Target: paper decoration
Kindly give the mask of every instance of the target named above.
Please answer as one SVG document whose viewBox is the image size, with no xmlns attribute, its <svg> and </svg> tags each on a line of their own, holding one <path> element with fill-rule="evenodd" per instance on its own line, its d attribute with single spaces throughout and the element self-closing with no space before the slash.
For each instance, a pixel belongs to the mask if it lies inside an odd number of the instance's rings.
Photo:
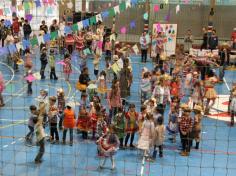
<svg viewBox="0 0 236 176">
<path fill-rule="evenodd" d="M 36 0 L 38 1 L 35 1 L 36 7 L 41 7 L 41 5 L 40 0 Z"/>
<path fill-rule="evenodd" d="M 187 4 L 189 3 L 189 0 L 184 0 L 184 3 Z"/>
<path fill-rule="evenodd" d="M 68 35 L 66 34 L 71 34 L 72 32 L 72 31 L 71 27 L 67 26 L 65 26 L 64 31 L 65 34 Z"/>
<path fill-rule="evenodd" d="M 37 37 L 35 37 L 31 39 L 30 42 L 31 46 L 33 47 L 37 45 L 38 45 L 38 41 Z"/>
<path fill-rule="evenodd" d="M 23 11 L 23 6 L 22 5 L 18 5 L 18 7 L 17 5 L 18 11 Z"/>
<path fill-rule="evenodd" d="M 29 9 L 30 11 L 30 7 L 29 2 L 25 2 L 23 3 L 24 7 L 24 10 L 28 11 Z"/>
<path fill-rule="evenodd" d="M 162 31 L 162 29 L 160 23 L 157 23 L 156 28 L 158 33 Z"/>
<path fill-rule="evenodd" d="M 43 37 L 45 43 L 49 42 L 50 40 L 50 34 L 45 34 Z"/>
<path fill-rule="evenodd" d="M 48 4 L 52 5 L 53 3 L 54 5 L 54 0 L 48 0 Z M 73 7 L 73 3 L 72 5 L 71 9 Z"/>
<path fill-rule="evenodd" d="M 3 16 L 3 9 L 0 9 L 0 15 Z"/>
<path fill-rule="evenodd" d="M 52 32 L 50 34 L 50 39 L 52 40 L 56 40 L 58 37 L 58 32 L 56 31 Z"/>
<path fill-rule="evenodd" d="M 177 5 L 176 8 L 176 14 L 178 14 L 180 10 L 180 5 Z"/>
<path fill-rule="evenodd" d="M 136 0 L 131 0 L 131 5 L 133 5 L 133 6 L 137 4 L 139 2 Z"/>
<path fill-rule="evenodd" d="M 36 80 L 40 80 L 41 78 L 40 72 L 37 72 L 33 74 L 33 76 Z"/>
<path fill-rule="evenodd" d="M 23 47 L 22 42 L 18 42 L 17 44 L 16 42 L 16 47 L 19 52 L 21 48 L 23 51 Z"/>
<path fill-rule="evenodd" d="M 109 16 L 111 17 L 115 16 L 115 13 L 114 8 L 110 8 L 109 11 Z"/>
<path fill-rule="evenodd" d="M 27 20 L 30 21 L 31 21 L 33 17 L 32 14 L 27 14 L 26 17 Z"/>
<path fill-rule="evenodd" d="M 158 12 L 160 9 L 159 5 L 157 4 L 155 4 L 154 7 L 154 12 Z"/>
<path fill-rule="evenodd" d="M 100 22 L 104 21 L 102 20 L 102 16 L 103 15 L 100 14 L 96 15 L 96 22 L 102 21 Z"/>
<path fill-rule="evenodd" d="M 73 24 L 72 26 L 72 30 L 75 31 L 79 30 L 78 29 L 78 24 Z"/>
<path fill-rule="evenodd" d="M 165 21 L 170 21 L 170 11 L 165 17 Z"/>
<path fill-rule="evenodd" d="M 11 9 L 12 12 L 16 12 L 16 7 L 14 6 L 12 6 Z"/>
<path fill-rule="evenodd" d="M 146 13 L 148 12 L 144 13 L 143 18 L 145 19 L 143 20 L 148 20 L 148 13 Z"/>
<path fill-rule="evenodd" d="M 115 15 L 120 13 L 120 9 L 119 5 L 115 6 L 114 9 Z"/>
<path fill-rule="evenodd" d="M 30 41 L 28 40 L 23 39 L 22 44 L 23 44 L 23 48 L 24 50 L 28 48 L 30 48 Z"/>
<path fill-rule="evenodd" d="M 17 52 L 17 48 L 16 48 L 15 44 L 10 44 L 12 45 L 8 45 L 8 48 L 11 54 L 13 54 Z"/>
<path fill-rule="evenodd" d="M 82 21 L 83 25 L 84 28 L 85 26 L 85 28 L 89 26 L 89 19 L 84 20 Z"/>
<path fill-rule="evenodd" d="M 44 36 L 38 36 L 38 42 L 39 44 L 44 43 L 45 43 L 43 37 Z"/>
<path fill-rule="evenodd" d="M 62 65 L 66 65 L 64 61 L 63 60 L 58 62 L 57 63 L 57 64 Z"/>
<path fill-rule="evenodd" d="M 11 14 L 11 12 L 10 8 L 4 8 L 4 11 L 5 15 Z"/>
<path fill-rule="evenodd" d="M 81 21 L 77 23 L 78 27 L 78 30 L 82 30 L 83 28 L 83 22 Z"/>
<path fill-rule="evenodd" d="M 92 16 L 94 17 L 89 18 L 89 24 L 91 25 L 95 25 L 96 23 L 96 16 Z"/>
<path fill-rule="evenodd" d="M 136 22 L 134 20 L 130 22 L 130 28 L 132 29 L 136 27 Z"/>
<path fill-rule="evenodd" d="M 101 13 L 103 19 L 107 18 L 109 16 L 109 12 L 107 11 L 105 11 Z"/>
<path fill-rule="evenodd" d="M 11 27 L 11 21 L 9 20 L 5 20 L 4 22 L 4 26 L 8 28 L 9 27 Z"/>
<path fill-rule="evenodd" d="M 53 14 L 53 9 L 50 5 L 47 9 L 47 13 L 48 15 Z"/>
<path fill-rule="evenodd" d="M 74 3 L 70 2 L 68 4 L 67 2 L 67 6 L 69 9 L 73 8 L 73 4 Z"/>
<path fill-rule="evenodd" d="M 139 52 L 139 50 L 137 44 L 133 46 L 132 49 L 137 56 Z"/>
<path fill-rule="evenodd" d="M 127 30 L 126 27 L 122 27 L 120 30 L 121 34 L 126 34 Z"/>
<path fill-rule="evenodd" d="M 165 4 L 168 4 L 169 2 L 169 0 L 165 0 Z"/>
<path fill-rule="evenodd" d="M 115 74 L 116 72 L 116 74 L 119 73 L 120 69 L 121 70 L 116 61 L 111 67 Z"/>
<path fill-rule="evenodd" d="M 36 78 L 31 74 L 29 74 L 29 75 L 25 77 L 25 81 L 26 80 L 30 82 L 32 82 L 36 80 Z"/>
<path fill-rule="evenodd" d="M 126 4 L 127 3 L 123 2 L 119 5 L 119 9 L 121 13 L 122 12 L 126 10 Z"/>
<path fill-rule="evenodd" d="M 90 50 L 88 49 L 90 48 L 87 48 L 83 50 L 84 55 L 86 55 L 91 54 Z"/>
<path fill-rule="evenodd" d="M 132 1 L 128 0 L 126 2 L 126 8 L 130 8 L 131 6 L 131 2 Z"/>
</svg>

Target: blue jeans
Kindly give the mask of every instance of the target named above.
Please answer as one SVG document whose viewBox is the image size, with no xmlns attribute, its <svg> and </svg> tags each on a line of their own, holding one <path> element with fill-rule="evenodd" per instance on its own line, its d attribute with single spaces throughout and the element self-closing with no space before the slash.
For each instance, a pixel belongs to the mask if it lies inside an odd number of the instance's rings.
<svg viewBox="0 0 236 176">
<path fill-rule="evenodd" d="M 220 81 L 222 81 L 224 77 L 225 73 L 225 65 L 221 66 L 219 68 L 219 77 Z"/>
</svg>

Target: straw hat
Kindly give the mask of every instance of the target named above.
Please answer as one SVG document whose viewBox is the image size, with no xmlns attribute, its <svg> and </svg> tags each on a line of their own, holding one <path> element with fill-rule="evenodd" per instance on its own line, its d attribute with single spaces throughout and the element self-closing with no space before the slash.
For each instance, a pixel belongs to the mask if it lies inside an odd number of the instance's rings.
<svg viewBox="0 0 236 176">
<path fill-rule="evenodd" d="M 19 65 L 23 65 L 24 63 L 23 59 L 18 59 L 17 63 L 15 64 Z"/>
<path fill-rule="evenodd" d="M 115 61 L 119 60 L 119 59 L 118 55 L 113 55 L 113 60 Z"/>
<path fill-rule="evenodd" d="M 180 108 L 184 111 L 191 111 L 191 110 L 187 104 L 184 103 L 180 105 Z"/>
<path fill-rule="evenodd" d="M 200 112 L 202 112 L 202 107 L 199 105 L 195 105 L 194 108 L 194 110 L 196 110 Z"/>
<path fill-rule="evenodd" d="M 58 88 L 60 89 L 57 89 L 58 94 L 59 93 L 63 93 L 64 92 L 63 88 Z"/>
</svg>

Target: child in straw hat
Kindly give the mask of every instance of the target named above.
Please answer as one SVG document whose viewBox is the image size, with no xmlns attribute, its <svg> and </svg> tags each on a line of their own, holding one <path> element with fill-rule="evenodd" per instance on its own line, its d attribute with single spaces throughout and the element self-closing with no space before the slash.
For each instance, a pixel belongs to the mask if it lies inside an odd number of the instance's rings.
<svg viewBox="0 0 236 176">
<path fill-rule="evenodd" d="M 194 109 L 194 121 L 192 133 L 193 135 L 193 139 L 195 140 L 196 144 L 195 149 L 199 149 L 199 145 L 201 137 L 201 132 L 202 126 L 201 122 L 202 118 L 202 107 L 199 105 L 195 105 L 193 111 Z"/>
</svg>

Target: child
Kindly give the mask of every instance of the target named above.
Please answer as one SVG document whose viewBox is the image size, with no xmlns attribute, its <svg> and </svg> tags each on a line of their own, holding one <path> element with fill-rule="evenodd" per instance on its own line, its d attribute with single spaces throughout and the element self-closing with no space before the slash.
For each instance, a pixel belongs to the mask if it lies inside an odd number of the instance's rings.
<svg viewBox="0 0 236 176">
<path fill-rule="evenodd" d="M 100 76 L 98 78 L 98 87 L 97 92 L 100 93 L 102 98 L 105 96 L 103 96 L 107 91 L 106 79 L 106 75 L 105 71 L 101 71 L 100 74 Z"/>
<path fill-rule="evenodd" d="M 233 126 L 234 126 L 234 117 L 236 113 L 236 93 L 235 89 L 232 93 L 232 98 L 230 104 L 231 119 L 231 121 L 230 125 Z"/>
<path fill-rule="evenodd" d="M 102 113 L 101 112 L 97 114 L 98 121 L 97 122 L 97 127 L 96 127 L 98 138 L 96 139 L 98 139 L 104 135 L 107 131 L 107 124 L 104 117 Z"/>
<path fill-rule="evenodd" d="M 149 72 L 145 72 L 143 76 L 143 80 L 142 78 L 140 86 L 141 88 L 141 104 L 143 103 L 151 97 L 151 83 L 149 74 L 150 74 Z"/>
<path fill-rule="evenodd" d="M 32 95 L 33 91 L 32 93 L 33 89 L 32 91 L 32 81 L 34 80 L 27 79 L 27 84 L 28 84 L 27 88 L 27 92 L 28 96 Z M 33 77 L 32 71 L 30 70 L 29 69 L 25 77 Z"/>
<path fill-rule="evenodd" d="M 112 56 L 111 50 L 112 44 L 109 37 L 106 39 L 105 45 L 105 49 L 104 47 L 105 51 L 105 57 L 106 65 L 108 65 L 111 61 L 111 54 Z"/>
<path fill-rule="evenodd" d="M 33 65 L 33 63 L 30 55 L 30 51 L 31 50 L 27 49 L 25 51 L 25 62 L 24 66 L 25 68 L 25 72 L 28 73 L 28 71 L 32 69 Z"/>
<path fill-rule="evenodd" d="M 53 145 L 56 141 L 56 143 L 59 144 L 59 136 L 57 128 L 57 118 L 58 110 L 55 104 L 56 102 L 56 98 L 55 96 L 51 96 L 49 99 L 49 103 L 48 118 L 50 126 L 50 130 L 51 142 Z M 55 142 L 54 140 L 54 134 L 55 136 L 56 140 Z"/>
<path fill-rule="evenodd" d="M 48 64 L 47 55 L 47 51 L 46 47 L 43 47 L 41 51 L 40 59 L 41 63 L 41 67 L 40 71 L 41 79 L 45 79 L 45 75 L 44 74 L 46 68 L 47 62 Z"/>
<path fill-rule="evenodd" d="M 157 108 L 156 102 L 157 101 L 153 98 L 150 99 L 145 101 L 144 104 L 145 105 L 147 106 L 147 112 L 153 114 L 155 110 L 156 106 Z"/>
<path fill-rule="evenodd" d="M 53 80 L 57 80 L 58 79 L 56 75 L 55 68 L 55 60 L 54 49 L 50 49 L 49 61 L 50 69 L 50 80 L 55 79 Z"/>
<path fill-rule="evenodd" d="M 139 130 L 141 130 L 143 123 L 147 114 L 147 106 L 146 105 L 142 105 L 140 111 L 142 112 L 140 112 L 138 120 L 139 132 L 142 132 Z"/>
<path fill-rule="evenodd" d="M 74 145 L 73 144 L 73 129 L 75 126 L 75 120 L 76 118 L 75 113 L 72 108 L 72 106 L 70 103 L 66 105 L 66 109 L 64 111 L 64 115 L 63 124 L 64 128 L 63 135 L 63 144 L 65 144 L 66 139 L 66 135 L 68 128 L 70 132 L 70 146 Z"/>
<path fill-rule="evenodd" d="M 157 151 L 157 146 L 159 149 L 159 157 L 162 158 L 163 156 L 163 145 L 165 137 L 164 135 L 165 133 L 165 127 L 163 123 L 164 121 L 163 116 L 159 118 L 158 119 L 156 128 L 155 126 L 154 135 L 154 149 L 152 159 L 154 160 L 156 159 Z"/>
<path fill-rule="evenodd" d="M 57 90 L 57 94 L 58 108 L 59 124 L 59 130 L 62 130 L 63 129 L 62 125 L 63 119 L 63 114 L 65 107 L 65 97 L 64 90 L 61 88 Z"/>
<path fill-rule="evenodd" d="M 81 105 L 80 108 L 78 118 L 77 123 L 76 125 L 78 129 L 82 132 L 82 137 L 83 139 L 87 139 L 88 137 L 88 129 L 89 117 L 85 106 Z"/>
<path fill-rule="evenodd" d="M 176 136 L 178 132 L 178 114 L 179 116 L 178 110 L 175 106 L 171 106 L 171 110 L 169 114 L 169 117 L 168 124 L 167 128 L 166 128 L 168 132 L 171 136 L 171 138 L 169 138 L 174 144 L 176 141 Z"/>
<path fill-rule="evenodd" d="M 5 106 L 2 94 L 3 90 L 4 92 L 5 86 L 4 80 L 1 70 L 0 72 L 0 107 L 1 107 Z"/>
<path fill-rule="evenodd" d="M 115 134 L 118 136 L 120 143 L 120 147 L 118 148 L 123 149 L 124 149 L 123 144 L 123 142 L 125 134 L 125 117 L 124 110 L 122 108 L 118 108 L 118 111 L 114 118 L 112 125 L 113 125 Z"/>
<path fill-rule="evenodd" d="M 87 109 L 91 108 L 90 107 L 90 103 L 88 97 L 88 95 L 84 92 L 81 93 L 81 98 L 79 104 L 80 102 L 80 106 L 83 106 Z"/>
<path fill-rule="evenodd" d="M 115 168 L 115 160 L 114 156 L 117 151 L 119 147 L 119 140 L 112 127 L 110 127 L 108 133 L 98 139 L 97 141 L 99 152 L 99 153 L 105 157 L 103 160 L 101 160 L 99 168 L 102 169 L 103 169 L 106 161 L 108 157 L 110 157 L 112 164 L 112 165 L 111 169 L 114 170 Z"/>
<path fill-rule="evenodd" d="M 201 126 L 202 114 L 202 107 L 198 105 L 195 105 L 193 110 L 194 110 L 195 115 L 194 118 L 193 130 L 192 130 L 194 141 L 195 139 L 196 143 L 195 149 L 199 149 L 199 145 L 201 137 L 201 132 L 202 124 Z"/>
<path fill-rule="evenodd" d="M 63 66 L 63 70 L 65 77 L 65 81 L 69 81 L 70 74 L 72 73 L 71 58 L 69 54 L 65 54 L 64 58 L 64 62 L 65 64 Z"/>
<path fill-rule="evenodd" d="M 94 61 L 93 60 L 94 68 L 94 74 L 96 77 L 97 78 L 98 78 L 99 68 L 100 55 L 99 54 L 95 54 Z"/>
<path fill-rule="evenodd" d="M 39 109 L 39 114 L 38 118 L 35 118 L 33 122 L 35 123 L 35 130 L 37 142 L 38 145 L 40 146 L 39 151 L 35 159 L 35 163 L 37 164 L 42 162 L 42 160 L 41 159 L 45 151 L 45 146 L 44 142 L 45 134 L 44 129 L 42 124 L 44 116 L 45 108 L 45 104 L 41 104 L 40 108 Z"/>
<path fill-rule="evenodd" d="M 30 111 L 30 116 L 28 121 L 28 125 L 29 131 L 25 138 L 26 139 L 26 143 L 27 142 L 30 144 L 32 144 L 32 142 L 34 131 L 34 127 L 35 125 L 34 120 L 38 118 L 38 114 L 37 107 L 33 105 L 32 105 L 29 107 Z"/>
<path fill-rule="evenodd" d="M 134 147 L 133 142 L 136 131 L 138 131 L 138 114 L 135 109 L 135 105 L 134 104 L 130 104 L 129 109 L 125 116 L 126 118 L 126 125 L 125 130 L 127 134 L 126 135 L 125 142 L 125 146 L 127 149 L 127 144 L 130 137 L 131 135 L 130 146 L 131 148 L 135 148 L 135 145 Z"/>
</svg>

